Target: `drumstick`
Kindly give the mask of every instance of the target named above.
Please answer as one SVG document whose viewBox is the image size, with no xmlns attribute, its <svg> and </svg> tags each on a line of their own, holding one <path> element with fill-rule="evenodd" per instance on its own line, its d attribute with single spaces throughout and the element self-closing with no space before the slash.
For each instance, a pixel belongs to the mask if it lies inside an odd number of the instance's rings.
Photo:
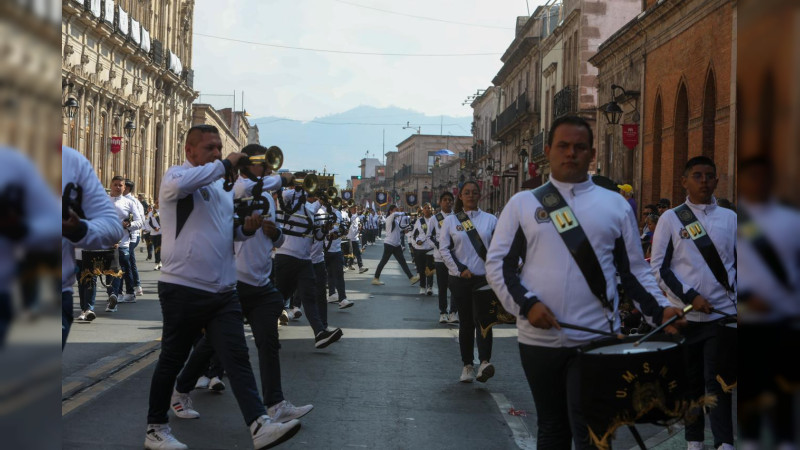
<svg viewBox="0 0 800 450">
<path fill-rule="evenodd" d="M 562 322 L 557 322 L 562 328 L 566 328 L 581 331 L 587 332 L 595 334 L 608 336 L 613 337 L 620 339 L 624 337 L 623 335 L 614 333 L 576 325 Z"/>
<path fill-rule="evenodd" d="M 719 314 L 726 318 L 735 318 L 738 316 L 734 314 L 729 314 L 721 311 L 715 308 L 711 308 L 710 312 Z"/>
<path fill-rule="evenodd" d="M 641 343 L 648 339 L 666 327 L 683 317 L 683 315 L 675 315 L 663 323 L 641 338 L 632 345 L 637 348 Z M 692 305 L 687 305 L 683 310 L 684 314 L 692 310 Z"/>
</svg>

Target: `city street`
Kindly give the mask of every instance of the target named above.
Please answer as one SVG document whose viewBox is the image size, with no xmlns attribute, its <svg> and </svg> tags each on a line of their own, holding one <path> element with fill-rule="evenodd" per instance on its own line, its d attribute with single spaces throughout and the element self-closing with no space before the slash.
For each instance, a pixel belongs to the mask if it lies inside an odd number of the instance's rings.
<svg viewBox="0 0 800 450">
<path fill-rule="evenodd" d="M 387 265 L 383 276 L 384 286 L 369 285 L 383 245 L 380 241 L 364 251 L 366 274 L 346 270 L 347 296 L 356 306 L 343 310 L 328 304 L 330 326 L 343 328 L 343 339 L 323 350 L 315 350 L 311 330 L 304 317 L 281 328 L 283 392 L 294 405 L 313 404 L 315 409 L 303 418 L 300 433 L 279 448 L 355 449 L 535 449 L 536 417 L 532 398 L 520 364 L 515 327 L 495 326 L 493 359 L 497 374 L 486 383 L 459 384 L 458 379 L 461 371 L 456 326 L 439 324 L 436 296 L 418 296 L 418 286 L 410 286 L 394 260 Z M 137 255 L 145 295 L 134 304 L 120 304 L 116 313 L 105 313 L 105 291 L 98 292 L 97 319 L 91 323 L 75 323 L 63 354 L 62 379 L 62 444 L 65 449 L 108 449 L 141 448 L 144 438 L 150 378 L 159 352 L 161 315 L 155 291 L 159 274 L 137 249 Z M 169 414 L 175 436 L 191 448 L 218 449 L 252 448 L 252 443 L 229 386 L 222 394 L 204 390 L 193 391 L 194 408 L 202 414 L 198 420 L 180 420 Z M 679 428 L 673 438 L 661 427 L 637 426 L 650 448 L 686 448 Z M 628 450 L 637 446 L 628 429 L 620 429 L 613 447 Z M 252 368 L 258 369 L 256 349 L 247 326 Z"/>
</svg>

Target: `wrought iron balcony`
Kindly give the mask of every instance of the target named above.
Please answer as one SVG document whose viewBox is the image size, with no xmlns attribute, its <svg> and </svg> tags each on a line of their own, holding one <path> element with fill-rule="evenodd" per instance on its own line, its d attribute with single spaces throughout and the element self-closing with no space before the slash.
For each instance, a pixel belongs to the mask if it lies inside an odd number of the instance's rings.
<svg viewBox="0 0 800 450">
<path fill-rule="evenodd" d="M 553 118 L 555 119 L 570 114 L 578 113 L 578 102 L 579 88 L 575 84 L 570 86 L 567 86 L 554 95 L 553 104 Z"/>
<path fill-rule="evenodd" d="M 527 97 L 527 91 L 525 91 L 494 120 L 492 122 L 492 138 L 496 140 L 518 122 L 519 119 L 528 114 L 529 104 Z"/>
</svg>

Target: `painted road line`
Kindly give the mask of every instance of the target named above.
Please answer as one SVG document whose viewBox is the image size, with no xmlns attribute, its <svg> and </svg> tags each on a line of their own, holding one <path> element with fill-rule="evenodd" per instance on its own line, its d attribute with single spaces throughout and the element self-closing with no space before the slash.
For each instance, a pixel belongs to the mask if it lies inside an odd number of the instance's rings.
<svg viewBox="0 0 800 450">
<path fill-rule="evenodd" d="M 155 350 L 106 378 L 94 384 L 73 396 L 62 401 L 62 417 L 80 408 L 98 397 L 110 389 L 144 369 L 157 360 L 161 350 Z"/>
<path fill-rule="evenodd" d="M 500 412 L 513 434 L 515 442 L 520 449 L 525 450 L 535 450 L 537 446 L 536 438 L 530 433 L 522 417 L 509 415 L 508 411 L 512 409 L 513 405 L 509 402 L 505 395 L 496 393 L 490 393 L 498 406 Z"/>
</svg>

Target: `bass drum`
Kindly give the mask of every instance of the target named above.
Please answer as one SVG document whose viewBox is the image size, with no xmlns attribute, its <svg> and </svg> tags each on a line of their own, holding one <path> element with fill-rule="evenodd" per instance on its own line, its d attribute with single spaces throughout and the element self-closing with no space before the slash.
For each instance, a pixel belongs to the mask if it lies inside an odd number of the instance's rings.
<svg viewBox="0 0 800 450">
<path fill-rule="evenodd" d="M 667 426 L 675 423 L 683 418 L 687 408 L 687 393 L 688 381 L 685 369 L 687 361 L 686 349 L 683 337 L 663 334 L 654 336 L 638 346 L 633 345 L 642 336 L 630 336 L 620 339 L 614 338 L 598 340 L 579 348 L 577 357 L 581 383 L 580 398 L 581 407 L 594 444 L 603 447 L 620 426 L 636 423 L 650 423 Z"/>
</svg>

